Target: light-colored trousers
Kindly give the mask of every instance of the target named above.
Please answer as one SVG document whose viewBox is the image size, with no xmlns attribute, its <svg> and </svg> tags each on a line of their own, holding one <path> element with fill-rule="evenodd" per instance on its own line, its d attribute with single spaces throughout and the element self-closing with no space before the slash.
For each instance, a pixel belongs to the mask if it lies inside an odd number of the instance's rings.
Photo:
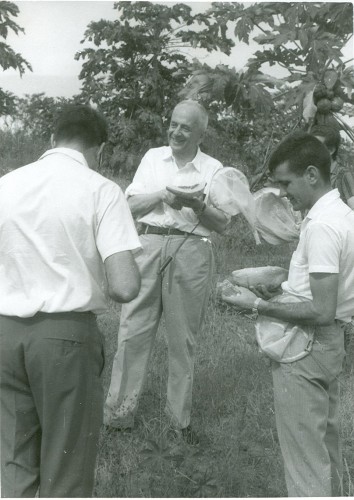
<svg viewBox="0 0 354 500">
<path fill-rule="evenodd" d="M 72 313 L 46 314 L 40 313 L 32 318 L 20 318 L 0 316 L 1 360 L 1 422 L 1 497 L 34 497 L 38 491 L 40 497 L 91 497 L 93 492 L 95 465 L 98 448 L 98 440 L 103 413 L 103 389 L 101 381 L 101 373 L 104 365 L 103 338 L 98 330 L 95 316 L 90 313 Z"/>
<path fill-rule="evenodd" d="M 105 406 L 105 422 L 117 426 L 132 426 L 139 399 L 146 376 L 148 364 L 157 330 L 163 312 L 165 319 L 169 364 L 166 411 L 176 426 L 182 428 L 189 424 L 192 402 L 192 391 L 196 342 L 204 318 L 211 289 L 211 283 L 213 272 L 213 257 L 211 244 L 208 239 L 190 235 L 181 248 L 175 253 L 185 236 L 164 236 L 147 234 L 140 237 L 144 252 L 136 257 L 142 280 L 141 290 L 137 298 L 122 307 L 117 350 L 113 364 L 110 386 Z M 175 257 L 160 277 L 157 272 L 168 255 Z"/>
<path fill-rule="evenodd" d="M 276 424 L 284 465 L 286 483 L 289 497 L 324 497 L 341 495 L 342 461 L 339 431 L 339 384 L 338 377 L 341 371 L 344 357 L 344 343 L 343 332 L 338 322 L 328 327 L 317 327 L 315 338 L 319 341 L 314 343 L 312 352 L 304 358 L 293 363 L 285 364 L 273 362 L 273 382 Z"/>
</svg>

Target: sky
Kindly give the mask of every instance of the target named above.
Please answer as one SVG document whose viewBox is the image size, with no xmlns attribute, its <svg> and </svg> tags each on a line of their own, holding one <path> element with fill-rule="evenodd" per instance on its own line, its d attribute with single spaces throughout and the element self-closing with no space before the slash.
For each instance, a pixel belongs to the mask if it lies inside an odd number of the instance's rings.
<svg viewBox="0 0 354 500">
<path fill-rule="evenodd" d="M 74 57 L 75 53 L 85 47 L 80 42 L 89 23 L 103 19 L 113 20 L 117 18 L 117 10 L 113 9 L 114 2 L 101 0 L 91 1 L 75 1 L 71 0 L 59 1 L 40 1 L 28 0 L 26 1 L 15 1 L 20 10 L 18 17 L 14 19 L 19 25 L 25 29 L 25 34 L 14 35 L 11 31 L 6 41 L 14 50 L 22 55 L 32 66 L 34 72 L 26 71 L 22 77 L 14 70 L 10 69 L 0 74 L 0 87 L 10 91 L 19 96 L 33 93 L 44 92 L 49 96 L 58 96 L 69 97 L 80 92 L 80 82 L 78 78 L 81 67 L 82 61 L 75 61 Z M 199 51 L 200 60 L 212 66 L 221 63 L 234 67 L 238 70 L 245 66 L 248 59 L 257 47 L 255 43 L 246 44 L 238 42 L 229 57 L 219 52 L 210 55 L 205 51 Z M 201 12 L 211 7 L 211 2 L 188 2 L 181 0 L 179 1 L 191 6 L 194 12 Z M 266 72 L 280 78 L 287 73 L 273 67 Z M 345 52 L 346 60 L 353 56 L 353 48 L 351 44 Z"/>
<path fill-rule="evenodd" d="M 73 1 L 15 1 L 21 11 L 15 22 L 25 29 L 25 34 L 21 33 L 17 36 L 11 33 L 7 38 L 7 42 L 14 50 L 22 55 L 32 66 L 33 72 L 27 71 L 21 78 L 15 70 L 9 69 L 0 76 L 0 87 L 10 91 L 17 95 L 30 94 L 44 91 L 48 96 L 60 96 L 69 97 L 79 92 L 80 84 L 78 77 L 81 67 L 82 61 L 74 61 L 74 54 L 84 47 L 80 42 L 90 21 L 104 19 L 113 20 L 117 18 L 117 10 L 113 9 L 113 2 L 103 1 Z M 243 67 L 252 53 L 252 48 L 242 43 L 230 58 L 221 53 L 211 56 L 205 51 L 200 54 L 202 61 L 212 65 L 222 63 L 238 69 Z M 204 11 L 211 6 L 211 2 L 182 2 L 191 6 L 194 12 Z"/>
</svg>

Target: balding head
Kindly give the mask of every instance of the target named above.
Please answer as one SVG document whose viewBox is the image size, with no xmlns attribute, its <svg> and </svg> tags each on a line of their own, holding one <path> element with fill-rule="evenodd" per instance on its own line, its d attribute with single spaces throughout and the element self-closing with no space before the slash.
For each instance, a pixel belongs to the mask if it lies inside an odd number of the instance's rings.
<svg viewBox="0 0 354 500">
<path fill-rule="evenodd" d="M 197 117 L 198 115 L 198 121 L 200 126 L 203 133 L 205 132 L 208 126 L 208 114 L 205 108 L 195 100 L 183 100 L 176 105 L 174 109 L 175 110 L 180 107 L 186 107 L 196 114 Z"/>
<path fill-rule="evenodd" d="M 198 102 L 190 100 L 185 100 L 176 105 L 173 111 L 168 132 L 168 136 L 169 144 L 176 159 L 182 164 L 186 161 L 192 161 L 198 151 L 198 147 L 202 140 L 208 124 L 208 116 L 206 111 Z"/>
</svg>

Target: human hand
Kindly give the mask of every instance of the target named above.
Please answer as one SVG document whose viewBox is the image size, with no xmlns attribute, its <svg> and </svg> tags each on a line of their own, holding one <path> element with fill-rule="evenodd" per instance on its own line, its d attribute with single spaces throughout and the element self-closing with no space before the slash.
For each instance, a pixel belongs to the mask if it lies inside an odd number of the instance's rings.
<svg viewBox="0 0 354 500">
<path fill-rule="evenodd" d="M 226 296 L 230 296 L 235 294 L 237 295 L 240 291 L 238 286 L 237 285 L 233 285 L 228 279 L 226 279 L 222 282 L 217 283 L 216 287 L 217 297 L 220 299 L 223 293 Z"/>
<path fill-rule="evenodd" d="M 221 291 L 221 299 L 226 302 L 237 307 L 238 309 L 243 310 L 253 309 L 252 308 L 257 297 L 253 292 L 246 288 L 240 287 L 235 287 L 235 285 L 231 285 L 235 291 L 236 288 L 238 293 L 233 292 L 229 287 L 223 287 Z"/>
<path fill-rule="evenodd" d="M 268 287 L 265 285 L 260 284 L 253 286 L 249 286 L 249 290 L 253 292 L 256 296 L 261 298 L 265 300 L 268 300 L 281 293 L 281 287 L 274 288 Z"/>
<path fill-rule="evenodd" d="M 172 193 L 165 189 L 161 191 L 162 195 L 162 201 L 167 204 L 172 208 L 176 210 L 181 210 L 183 207 L 183 205 L 178 197 Z"/>
<path fill-rule="evenodd" d="M 176 197 L 181 204 L 185 207 L 186 207 L 190 208 L 194 210 L 198 210 L 202 208 L 203 206 L 203 195 L 199 195 L 199 196 L 188 197 L 176 196 Z"/>
</svg>

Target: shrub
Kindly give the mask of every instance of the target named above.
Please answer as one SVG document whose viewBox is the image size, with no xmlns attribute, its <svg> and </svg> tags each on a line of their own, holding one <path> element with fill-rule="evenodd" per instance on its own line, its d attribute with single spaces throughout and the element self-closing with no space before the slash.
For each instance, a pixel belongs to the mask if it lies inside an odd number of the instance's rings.
<svg viewBox="0 0 354 500">
<path fill-rule="evenodd" d="M 0 160 L 0 176 L 16 168 L 32 162 L 39 158 L 48 147 L 48 141 L 44 139 L 38 138 L 35 141 L 31 135 L 20 129 L 16 130 L 7 129 L 3 130 L 0 129 L 0 149 L 1 153 Z"/>
</svg>

